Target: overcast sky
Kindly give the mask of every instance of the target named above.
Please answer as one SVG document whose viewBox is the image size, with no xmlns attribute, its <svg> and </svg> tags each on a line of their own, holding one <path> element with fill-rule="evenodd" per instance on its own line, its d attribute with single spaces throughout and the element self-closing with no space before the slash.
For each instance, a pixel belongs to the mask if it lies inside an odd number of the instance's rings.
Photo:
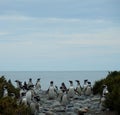
<svg viewBox="0 0 120 115">
<path fill-rule="evenodd" d="M 120 70 L 120 0 L 0 0 L 0 71 L 39 71 L 46 71 L 50 70 L 54 71 L 61 70 L 59 71 L 72 70 Z"/>
</svg>

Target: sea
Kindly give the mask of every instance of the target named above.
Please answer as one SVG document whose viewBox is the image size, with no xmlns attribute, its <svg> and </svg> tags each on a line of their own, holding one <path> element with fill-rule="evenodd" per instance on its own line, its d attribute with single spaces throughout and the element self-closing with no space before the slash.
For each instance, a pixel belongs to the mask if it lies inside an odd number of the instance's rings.
<svg viewBox="0 0 120 115">
<path fill-rule="evenodd" d="M 33 84 L 35 84 L 37 79 L 40 78 L 41 82 L 41 87 L 43 90 L 47 90 L 49 88 L 50 82 L 51 81 L 53 81 L 55 86 L 56 85 L 59 88 L 60 87 L 62 82 L 64 82 L 68 88 L 69 86 L 69 80 L 72 80 L 73 81 L 73 85 L 76 86 L 76 84 L 75 80 L 80 80 L 81 86 L 83 86 L 84 80 L 87 79 L 89 80 L 87 81 L 90 81 L 92 85 L 96 82 L 94 81 L 100 80 L 106 77 L 108 73 L 108 71 L 0 71 L 0 77 L 3 76 L 8 80 L 10 79 L 13 85 L 16 87 L 15 79 L 16 80 L 18 80 L 22 82 L 23 84 L 26 81 L 28 83 L 29 78 L 33 78 L 32 79 Z"/>
</svg>

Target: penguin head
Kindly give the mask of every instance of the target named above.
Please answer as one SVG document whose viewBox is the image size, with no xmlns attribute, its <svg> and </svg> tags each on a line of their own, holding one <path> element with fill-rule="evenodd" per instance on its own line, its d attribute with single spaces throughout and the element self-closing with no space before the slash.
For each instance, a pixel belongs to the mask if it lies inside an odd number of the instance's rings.
<svg viewBox="0 0 120 115">
<path fill-rule="evenodd" d="M 65 86 L 65 83 L 63 82 L 62 81 L 61 86 Z"/>
<path fill-rule="evenodd" d="M 32 81 L 31 77 L 29 80 L 30 81 Z"/>
<path fill-rule="evenodd" d="M 85 78 L 84 83 L 87 83 L 88 81 L 88 79 L 86 79 Z"/>
<path fill-rule="evenodd" d="M 80 84 L 80 81 L 78 80 L 74 80 L 78 83 L 76 84 Z"/>
<path fill-rule="evenodd" d="M 90 85 L 91 85 L 91 82 L 88 81 L 87 83 Z"/>
<path fill-rule="evenodd" d="M 6 89 L 7 89 L 7 85 L 4 85 L 3 88 Z"/>
<path fill-rule="evenodd" d="M 37 81 L 38 83 L 40 80 L 40 78 L 38 78 Z"/>
<path fill-rule="evenodd" d="M 69 80 L 71 86 L 72 84 L 73 86 L 73 81 Z"/>
<path fill-rule="evenodd" d="M 104 83 L 103 88 L 107 88 L 107 84 L 106 86 Z"/>
<path fill-rule="evenodd" d="M 53 81 L 50 81 L 50 85 L 53 86 Z"/>
</svg>

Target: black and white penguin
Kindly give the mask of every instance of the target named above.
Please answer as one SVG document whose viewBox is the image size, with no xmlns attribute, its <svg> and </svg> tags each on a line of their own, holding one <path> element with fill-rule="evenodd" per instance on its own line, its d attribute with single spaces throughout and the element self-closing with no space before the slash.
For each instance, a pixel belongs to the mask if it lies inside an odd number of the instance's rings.
<svg viewBox="0 0 120 115">
<path fill-rule="evenodd" d="M 73 81 L 68 81 L 70 82 L 70 86 L 68 90 L 68 98 L 74 98 L 75 93 L 75 89 L 73 85 Z"/>
<path fill-rule="evenodd" d="M 83 91 L 83 94 L 85 94 L 86 89 L 88 85 L 88 80 L 86 80 L 88 79 L 84 80 L 84 83 L 82 91 Z"/>
<path fill-rule="evenodd" d="M 27 86 L 29 90 L 29 86 L 33 86 L 32 79 L 30 78 L 27 85 Z"/>
<path fill-rule="evenodd" d="M 21 88 L 19 92 L 20 96 L 20 99 L 22 97 L 22 93 L 26 93 L 27 91 L 24 86 L 22 87 Z"/>
<path fill-rule="evenodd" d="M 26 95 L 27 103 L 30 104 L 32 99 L 34 95 L 34 89 L 33 91 L 34 85 L 31 85 L 27 88 L 29 89 L 26 93 Z"/>
<path fill-rule="evenodd" d="M 103 85 L 103 89 L 102 96 L 104 96 L 109 93 L 107 86 L 108 85 Z"/>
<path fill-rule="evenodd" d="M 22 86 L 22 82 L 18 80 L 15 80 L 17 87 L 17 88 L 21 89 Z"/>
<path fill-rule="evenodd" d="M 68 97 L 65 90 L 62 90 L 63 92 L 61 99 L 61 105 L 66 106 L 68 103 Z"/>
<path fill-rule="evenodd" d="M 58 94 L 57 99 L 60 103 L 61 102 L 63 94 L 63 91 L 61 86 L 59 90 L 58 89 Z"/>
<path fill-rule="evenodd" d="M 76 89 L 76 93 L 79 95 L 81 95 L 82 89 L 81 88 L 80 81 L 78 80 L 76 80 L 77 84 Z"/>
<path fill-rule="evenodd" d="M 92 89 L 91 82 L 87 82 L 88 84 L 86 88 L 85 93 L 86 96 L 90 96 L 92 93 Z"/>
<path fill-rule="evenodd" d="M 3 97 L 7 97 L 8 96 L 8 92 L 6 84 L 3 88 Z"/>
<path fill-rule="evenodd" d="M 36 89 L 40 90 L 41 88 L 40 79 L 38 78 L 35 85 Z"/>
<path fill-rule="evenodd" d="M 38 78 L 35 85 L 35 89 L 34 90 L 37 95 L 39 95 L 41 90 L 41 88 L 40 79 Z"/>
<path fill-rule="evenodd" d="M 56 93 L 56 92 L 53 81 L 52 82 L 51 80 L 50 85 L 47 91 L 48 93 L 48 98 L 51 99 L 55 99 Z"/>
<path fill-rule="evenodd" d="M 24 92 L 22 92 L 20 100 L 20 103 L 25 105 L 28 106 L 27 98 L 26 97 L 26 93 Z"/>
<path fill-rule="evenodd" d="M 107 88 L 107 85 L 103 85 L 103 90 L 101 99 L 100 104 L 100 108 L 101 110 L 105 110 L 105 104 L 106 96 L 109 92 Z"/>
<path fill-rule="evenodd" d="M 64 82 L 61 83 L 61 88 L 64 93 L 65 90 L 67 94 L 67 88 Z"/>
<path fill-rule="evenodd" d="M 34 115 L 38 115 L 39 109 L 39 102 L 38 97 L 33 97 L 30 104 L 31 114 Z"/>
</svg>

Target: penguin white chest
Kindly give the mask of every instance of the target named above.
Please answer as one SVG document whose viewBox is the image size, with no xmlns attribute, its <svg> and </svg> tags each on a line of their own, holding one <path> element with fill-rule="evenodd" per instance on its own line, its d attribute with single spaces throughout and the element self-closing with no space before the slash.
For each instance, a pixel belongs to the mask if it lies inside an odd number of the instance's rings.
<svg viewBox="0 0 120 115">
<path fill-rule="evenodd" d="M 8 96 L 8 92 L 7 89 L 4 89 L 3 97 L 7 97 Z"/>
<path fill-rule="evenodd" d="M 73 98 L 74 96 L 74 87 L 70 87 L 68 92 L 68 96 L 69 98 Z"/>
<path fill-rule="evenodd" d="M 54 98 L 55 96 L 55 94 L 54 87 L 50 87 L 49 90 L 48 94 L 49 98 Z"/>
<path fill-rule="evenodd" d="M 89 95 L 87 96 L 91 95 L 92 91 L 91 87 L 87 86 L 89 87 L 86 88 L 85 95 Z"/>
</svg>

